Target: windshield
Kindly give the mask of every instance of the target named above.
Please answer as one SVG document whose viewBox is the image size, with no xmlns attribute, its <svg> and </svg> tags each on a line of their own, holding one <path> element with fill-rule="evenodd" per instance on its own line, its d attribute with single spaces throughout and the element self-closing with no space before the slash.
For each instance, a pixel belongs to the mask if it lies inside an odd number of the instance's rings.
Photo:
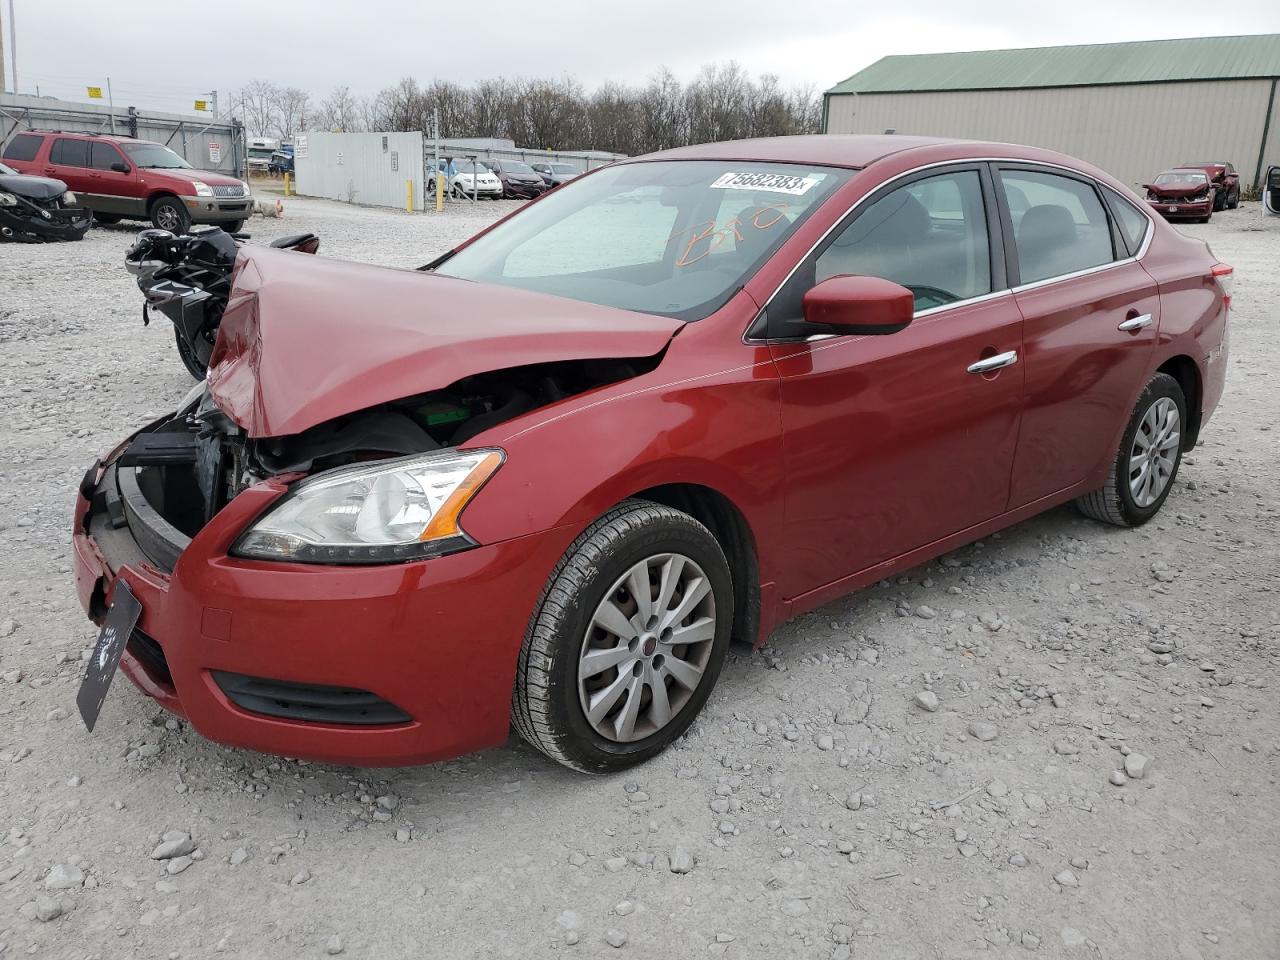
<svg viewBox="0 0 1280 960">
<path fill-rule="evenodd" d="M 843 169 L 741 161 L 657 161 L 614 165 L 573 181 L 471 243 L 436 268 L 439 274 L 525 289 L 607 306 L 691 320 L 702 319 L 723 305 L 798 226 L 851 172 Z"/>
<path fill-rule="evenodd" d="M 142 142 L 143 143 L 123 143 L 119 144 L 137 167 L 144 168 L 171 169 L 191 169 L 191 165 L 180 156 L 168 148 L 159 144 Z"/>
<path fill-rule="evenodd" d="M 1204 184 L 1208 182 L 1207 176 L 1201 172 L 1191 172 L 1173 171 L 1160 174 L 1154 181 L 1154 185 L 1191 184 Z"/>
<path fill-rule="evenodd" d="M 577 172 L 576 168 L 567 164 L 551 164 L 550 169 L 552 172 L 562 174 L 572 174 Z"/>
<path fill-rule="evenodd" d="M 525 163 L 517 162 L 503 161 L 503 169 L 508 173 L 530 174 L 534 173 L 533 169 Z"/>
</svg>

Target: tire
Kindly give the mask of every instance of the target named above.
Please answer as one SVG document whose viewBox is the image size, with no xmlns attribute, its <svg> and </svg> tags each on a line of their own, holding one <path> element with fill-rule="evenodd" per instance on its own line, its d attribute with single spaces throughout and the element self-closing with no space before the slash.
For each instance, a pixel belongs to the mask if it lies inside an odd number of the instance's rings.
<svg viewBox="0 0 1280 960">
<path fill-rule="evenodd" d="M 245 221 L 243 220 L 237 220 L 235 221 L 228 221 L 220 223 L 219 225 L 226 233 L 236 233 L 243 229 Z"/>
<path fill-rule="evenodd" d="M 572 543 L 544 586 L 522 645 L 512 700 L 512 724 L 528 743 L 552 759 L 578 771 L 596 773 L 618 771 L 651 758 L 686 731 L 711 694 L 727 652 L 733 616 L 732 576 L 725 555 L 710 531 L 690 515 L 648 501 L 628 500 L 599 518 Z M 660 601 L 655 609 L 677 615 L 697 589 L 696 606 L 673 623 L 699 639 L 684 645 L 672 643 L 671 630 L 637 632 L 628 618 L 641 615 L 625 581 L 637 570 L 648 572 L 649 602 Z M 578 676 L 583 656 L 613 657 L 582 682 Z M 607 609 L 619 617 L 611 621 L 626 628 L 615 634 L 599 626 L 599 614 Z M 678 570 L 667 605 L 660 602 L 665 574 Z M 592 697 L 603 708 L 594 725 L 586 710 Z M 667 709 L 663 720 L 653 696 L 660 683 Z M 626 715 L 633 700 L 636 704 L 628 733 Z M 676 673 L 692 678 L 692 685 L 676 681 Z M 687 673 L 691 664 L 701 668 L 696 676 Z M 672 671 L 669 661 L 682 663 L 680 671 Z"/>
<path fill-rule="evenodd" d="M 1088 518 L 1118 526 L 1135 527 L 1144 524 L 1157 514 L 1173 488 L 1186 440 L 1187 413 L 1185 396 L 1177 380 L 1168 374 L 1156 373 L 1148 383 L 1137 403 L 1125 430 L 1106 484 L 1100 489 L 1078 498 L 1075 502 L 1078 509 Z M 1153 492 L 1155 498 L 1138 500 L 1131 484 L 1130 462 L 1143 454 L 1142 442 L 1151 438 L 1153 412 L 1158 436 L 1159 427 L 1167 425 L 1170 403 L 1177 416 L 1173 432 L 1176 437 L 1176 445 L 1172 447 L 1172 457 L 1163 457 L 1172 464 L 1156 474 L 1157 482 L 1163 476 L 1163 485 Z M 1148 471 L 1156 468 L 1148 464 Z"/>
<path fill-rule="evenodd" d="M 162 196 L 153 201 L 148 212 L 153 225 L 159 229 L 164 229 L 176 234 L 183 234 L 187 232 L 191 224 L 191 218 L 183 203 L 175 197 L 169 196 Z"/>
<path fill-rule="evenodd" d="M 207 367 L 199 359 L 191 349 L 175 326 L 175 338 L 180 358 L 188 371 L 197 381 L 205 380 L 207 373 Z"/>
<path fill-rule="evenodd" d="M 111 225 L 119 223 L 121 219 L 121 215 L 109 214 L 105 214 L 93 213 L 93 220 L 97 223 L 107 225 Z"/>
<path fill-rule="evenodd" d="M 1240 202 L 1240 196 L 1239 191 L 1237 188 L 1229 199 L 1228 205 L 1228 209 L 1237 209 Z"/>
<path fill-rule="evenodd" d="M 1214 200 L 1212 207 L 1213 212 L 1219 212 L 1226 208 L 1227 196 L 1224 191 L 1215 191 Z"/>
</svg>

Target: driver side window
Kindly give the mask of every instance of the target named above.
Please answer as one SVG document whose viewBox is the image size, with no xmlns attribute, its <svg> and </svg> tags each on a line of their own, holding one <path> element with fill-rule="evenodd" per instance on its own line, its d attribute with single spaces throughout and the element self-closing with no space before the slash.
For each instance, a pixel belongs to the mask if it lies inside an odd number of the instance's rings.
<svg viewBox="0 0 1280 960">
<path fill-rule="evenodd" d="M 814 283 L 839 275 L 868 275 L 890 280 L 912 290 L 918 311 L 992 292 L 989 238 L 980 178 L 976 170 L 950 172 L 912 182 L 883 196 L 861 211 L 816 259 Z"/>
</svg>

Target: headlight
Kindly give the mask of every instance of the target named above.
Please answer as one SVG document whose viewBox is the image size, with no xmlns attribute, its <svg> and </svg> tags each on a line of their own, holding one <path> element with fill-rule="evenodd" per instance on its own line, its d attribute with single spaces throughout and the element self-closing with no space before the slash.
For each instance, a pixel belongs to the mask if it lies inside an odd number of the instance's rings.
<svg viewBox="0 0 1280 960">
<path fill-rule="evenodd" d="M 0 207 L 10 207 L 17 206 L 17 197 L 8 193 L 0 192 Z"/>
<path fill-rule="evenodd" d="M 333 469 L 303 481 L 243 535 L 231 551 L 237 556 L 298 562 L 348 564 L 397 562 L 435 556 L 473 545 L 457 521 L 462 510 L 504 460 L 504 454 L 496 449 L 457 453 L 418 455 Z"/>
<path fill-rule="evenodd" d="M 73 206 L 78 201 L 76 196 L 72 191 L 68 191 L 59 199 L 64 206 Z"/>
<path fill-rule="evenodd" d="M 214 196 L 214 191 L 209 185 L 199 181 L 193 181 L 196 196 L 206 197 L 210 197 Z"/>
<path fill-rule="evenodd" d="M 244 196 L 248 197 L 251 196 L 251 187 L 248 181 L 242 181 Z"/>
</svg>

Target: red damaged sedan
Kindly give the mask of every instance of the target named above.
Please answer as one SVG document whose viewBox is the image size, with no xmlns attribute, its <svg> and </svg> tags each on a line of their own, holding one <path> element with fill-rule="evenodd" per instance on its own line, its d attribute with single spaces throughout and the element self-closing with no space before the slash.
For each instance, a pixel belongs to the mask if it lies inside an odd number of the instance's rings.
<svg viewBox="0 0 1280 960">
<path fill-rule="evenodd" d="M 1151 184 L 1144 185 L 1147 201 L 1152 209 L 1167 219 L 1192 219 L 1202 223 L 1208 223 L 1217 207 L 1217 190 L 1203 169 L 1174 169 L 1160 173 Z"/>
<path fill-rule="evenodd" d="M 92 726 L 117 663 L 140 689 L 214 740 L 277 754 L 367 765 L 417 764 L 503 743 L 511 726 L 546 755 L 582 771 L 615 770 L 651 757 L 688 728 L 712 692 L 731 637 L 759 645 L 782 621 L 1070 500 L 1097 521 L 1135 527 L 1155 516 L 1224 388 L 1230 267 L 1158 219 L 1122 184 L 1079 160 L 1029 147 L 890 136 L 785 138 L 688 147 L 610 165 L 551 192 L 419 271 L 384 269 L 266 249 L 242 249 L 206 384 L 93 466 L 82 481 L 73 527 L 79 597 L 102 631 L 80 693 L 81 710 Z"/>
</svg>

